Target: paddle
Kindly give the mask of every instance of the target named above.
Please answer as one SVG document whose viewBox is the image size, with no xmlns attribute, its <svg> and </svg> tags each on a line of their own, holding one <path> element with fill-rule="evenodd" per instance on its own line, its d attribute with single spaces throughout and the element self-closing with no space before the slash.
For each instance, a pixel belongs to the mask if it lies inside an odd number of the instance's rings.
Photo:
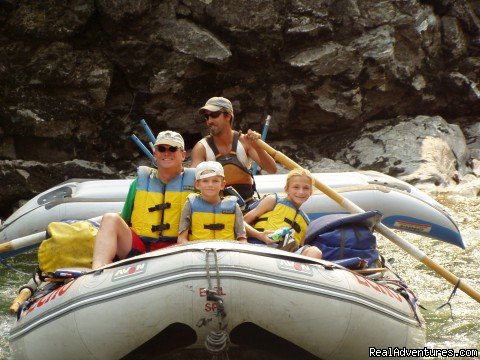
<svg viewBox="0 0 480 360">
<path fill-rule="evenodd" d="M 272 116 L 268 115 L 265 121 L 261 136 L 261 140 L 265 141 L 269 127 L 271 117 Z M 255 175 L 257 174 L 258 164 L 256 163 L 254 163 L 252 167 L 252 174 Z"/>
<path fill-rule="evenodd" d="M 46 239 L 46 231 L 36 233 L 32 234 L 22 237 L 0 244 L 0 259 L 5 259 L 15 255 L 22 252 L 30 249 L 41 242 Z M 18 251 L 22 249 L 24 251 Z"/>
<path fill-rule="evenodd" d="M 480 293 L 467 284 L 462 281 L 456 276 L 432 260 L 422 251 L 396 234 L 380 222 L 375 227 L 378 232 L 387 238 L 419 261 L 454 285 L 459 288 L 476 301 L 480 303 Z M 346 198 L 345 198 L 327 185 L 321 182 L 315 178 L 314 185 L 326 195 L 336 202 L 341 206 L 352 213 L 361 213 L 365 211 Z M 290 170 L 302 167 L 282 153 L 276 150 L 261 140 L 258 140 L 258 144 L 275 160 Z"/>
</svg>

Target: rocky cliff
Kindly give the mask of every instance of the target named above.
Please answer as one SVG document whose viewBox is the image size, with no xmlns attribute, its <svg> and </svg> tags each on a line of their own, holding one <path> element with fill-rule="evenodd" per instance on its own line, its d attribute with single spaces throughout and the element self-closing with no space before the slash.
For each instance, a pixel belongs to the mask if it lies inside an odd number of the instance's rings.
<svg viewBox="0 0 480 360">
<path fill-rule="evenodd" d="M 267 114 L 273 116 L 267 140 L 313 170 L 376 169 L 417 184 L 427 183 L 439 186 L 468 183 L 469 194 L 476 196 L 480 156 L 480 90 L 478 84 L 480 76 L 480 1 L 476 0 L 152 0 L 123 1 L 107 0 L 48 0 L 30 1 L 0 0 L 0 173 L 2 188 L 0 195 L 0 216 L 6 216 L 17 202 L 71 177 L 115 177 L 128 175 L 145 158 L 129 137 L 133 132 L 146 140 L 138 121 L 144 118 L 155 132 L 168 128 L 182 132 L 190 148 L 204 133 L 204 124 L 198 122 L 196 111 L 209 97 L 220 95 L 230 98 L 235 106 L 235 128 L 260 130 Z"/>
</svg>

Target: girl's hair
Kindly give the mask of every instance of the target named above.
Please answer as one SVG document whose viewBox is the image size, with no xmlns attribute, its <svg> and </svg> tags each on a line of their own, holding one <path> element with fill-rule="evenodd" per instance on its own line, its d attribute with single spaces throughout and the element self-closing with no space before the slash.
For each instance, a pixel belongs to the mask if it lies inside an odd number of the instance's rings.
<svg viewBox="0 0 480 360">
<path fill-rule="evenodd" d="M 288 188 L 289 185 L 291 181 L 291 179 L 295 176 L 304 176 L 308 178 L 311 182 L 312 187 L 314 184 L 314 180 L 313 176 L 310 171 L 302 168 L 298 168 L 291 170 L 287 175 L 286 183 L 285 187 Z"/>
</svg>

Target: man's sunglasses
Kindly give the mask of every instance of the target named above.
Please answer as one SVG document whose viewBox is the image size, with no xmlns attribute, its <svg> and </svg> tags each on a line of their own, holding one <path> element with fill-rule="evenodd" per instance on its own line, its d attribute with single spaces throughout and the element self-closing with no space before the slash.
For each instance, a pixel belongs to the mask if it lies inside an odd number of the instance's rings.
<svg viewBox="0 0 480 360">
<path fill-rule="evenodd" d="M 157 150 L 161 153 L 166 152 L 167 150 L 172 153 L 176 152 L 179 148 L 180 147 L 172 146 L 167 147 L 161 146 L 156 146 Z"/>
<path fill-rule="evenodd" d="M 224 111 L 215 111 L 217 112 L 212 112 L 204 114 L 204 118 L 206 122 L 210 117 L 215 119 L 219 117 L 223 112 L 224 114 Z"/>
</svg>

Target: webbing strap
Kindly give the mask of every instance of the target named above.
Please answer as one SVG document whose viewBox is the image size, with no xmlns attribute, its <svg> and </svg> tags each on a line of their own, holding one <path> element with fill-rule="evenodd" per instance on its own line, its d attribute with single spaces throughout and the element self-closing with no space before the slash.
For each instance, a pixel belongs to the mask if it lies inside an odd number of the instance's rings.
<svg viewBox="0 0 480 360">
<path fill-rule="evenodd" d="M 148 211 L 151 212 L 163 210 L 172 208 L 171 207 L 171 203 L 166 202 L 168 203 L 156 204 L 155 206 L 148 208 Z"/>
<path fill-rule="evenodd" d="M 299 224 L 293 220 L 287 219 L 289 218 L 284 218 L 284 222 L 285 222 L 290 225 L 293 229 L 294 230 L 298 233 L 301 231 L 301 228 Z"/>
<path fill-rule="evenodd" d="M 236 154 L 239 138 L 240 135 L 238 131 L 233 131 L 233 138 L 232 145 L 231 149 L 229 153 L 232 154 Z M 209 134 L 206 138 L 206 140 L 208 144 L 212 150 L 216 158 L 218 157 L 219 153 L 219 151 L 216 145 L 212 136 Z"/>
<path fill-rule="evenodd" d="M 225 224 L 219 223 L 216 223 L 212 224 L 204 224 L 204 229 L 213 230 L 223 230 L 225 228 Z"/>
<path fill-rule="evenodd" d="M 168 223 L 163 223 L 165 224 L 153 225 L 152 224 L 151 231 L 153 232 L 166 230 L 170 229 L 170 224 Z"/>
</svg>

